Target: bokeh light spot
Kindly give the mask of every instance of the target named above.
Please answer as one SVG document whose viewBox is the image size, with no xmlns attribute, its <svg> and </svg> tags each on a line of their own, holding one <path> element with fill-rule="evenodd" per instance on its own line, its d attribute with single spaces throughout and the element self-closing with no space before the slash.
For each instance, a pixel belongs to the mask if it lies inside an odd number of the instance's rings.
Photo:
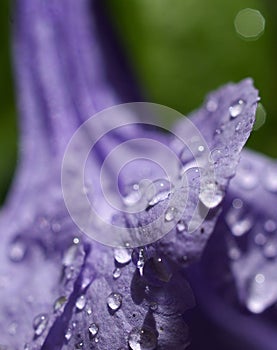
<svg viewBox="0 0 277 350">
<path fill-rule="evenodd" d="M 249 8 L 245 8 L 238 12 L 238 13 L 235 18 L 234 23 L 234 24 L 236 31 L 240 37 L 246 40 L 256 40 L 263 34 L 265 27 L 265 20 L 263 16 L 260 11 L 253 9 Z"/>
</svg>

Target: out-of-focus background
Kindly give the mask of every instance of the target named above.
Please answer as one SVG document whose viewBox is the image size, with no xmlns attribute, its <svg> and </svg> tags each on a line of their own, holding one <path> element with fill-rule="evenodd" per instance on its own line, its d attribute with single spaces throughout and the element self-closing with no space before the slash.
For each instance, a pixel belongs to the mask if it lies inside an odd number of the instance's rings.
<svg viewBox="0 0 277 350">
<path fill-rule="evenodd" d="M 277 99 L 275 95 L 277 88 L 277 49 L 275 36 L 277 32 L 275 16 L 277 7 L 274 0 L 234 0 L 230 1 L 214 0 L 107 0 L 107 4 L 116 28 L 122 40 L 139 81 L 149 101 L 167 105 L 185 114 L 200 106 L 206 93 L 229 81 L 238 81 L 246 77 L 253 77 L 262 98 L 258 111 L 256 128 L 249 141 L 248 146 L 274 157 L 277 157 Z M 2 0 L 0 4 L 0 36 L 1 44 L 0 67 L 0 87 L 1 97 L 0 120 L 0 203 L 4 199 L 12 177 L 17 157 L 17 132 L 15 99 L 14 95 L 10 53 L 11 1 Z"/>
</svg>

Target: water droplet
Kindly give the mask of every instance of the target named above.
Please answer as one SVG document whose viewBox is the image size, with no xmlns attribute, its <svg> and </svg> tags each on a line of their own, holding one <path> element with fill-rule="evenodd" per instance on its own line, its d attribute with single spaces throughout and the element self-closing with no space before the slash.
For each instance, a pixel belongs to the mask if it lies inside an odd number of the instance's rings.
<svg viewBox="0 0 277 350">
<path fill-rule="evenodd" d="M 86 299 L 85 295 L 82 295 L 78 297 L 75 304 L 76 308 L 80 311 L 82 311 L 85 307 L 86 303 Z"/>
<path fill-rule="evenodd" d="M 239 101 L 235 103 L 231 106 L 229 108 L 229 112 L 232 118 L 235 118 L 240 115 L 243 109 L 245 103 L 244 101 L 240 99 Z"/>
<path fill-rule="evenodd" d="M 84 343 L 82 340 L 80 341 L 75 344 L 75 348 L 78 349 L 82 349 L 84 345 Z"/>
<path fill-rule="evenodd" d="M 56 299 L 53 306 L 54 310 L 54 312 L 56 312 L 63 309 L 64 304 L 66 303 L 67 299 L 65 296 L 60 296 L 60 297 Z"/>
<path fill-rule="evenodd" d="M 145 192 L 148 203 L 149 206 L 153 206 L 160 202 L 161 201 L 165 200 L 170 194 L 172 192 L 173 186 L 168 180 L 164 179 L 158 179 L 150 184 L 146 189 Z"/>
<path fill-rule="evenodd" d="M 47 314 L 40 314 L 36 316 L 33 321 L 33 327 L 36 336 L 40 336 L 45 330 L 48 324 L 48 321 L 49 319 Z"/>
<path fill-rule="evenodd" d="M 144 249 L 142 248 L 140 249 L 139 250 L 138 259 L 136 264 L 137 268 L 138 269 L 141 276 L 143 276 L 143 269 L 145 264 L 145 260 Z"/>
<path fill-rule="evenodd" d="M 268 232 L 272 232 L 276 230 L 277 226 L 276 227 L 276 222 L 272 220 L 267 220 L 264 225 L 264 229 Z"/>
<path fill-rule="evenodd" d="M 165 221 L 170 222 L 174 220 L 177 213 L 177 209 L 174 207 L 171 207 L 167 208 L 167 209 L 165 213 Z"/>
<path fill-rule="evenodd" d="M 86 306 L 86 312 L 89 317 L 92 313 L 92 309 L 91 306 L 87 305 Z"/>
<path fill-rule="evenodd" d="M 29 344 L 25 344 L 24 346 L 24 350 L 30 350 L 30 348 Z"/>
<path fill-rule="evenodd" d="M 63 261 L 62 262 L 64 266 L 68 266 L 73 265 L 73 264 L 75 260 L 78 249 L 79 243 L 80 243 L 79 238 L 75 237 L 73 240 L 73 244 L 66 250 L 63 257 Z"/>
<path fill-rule="evenodd" d="M 237 198 L 233 200 L 232 203 L 233 208 L 237 209 L 241 209 L 243 207 L 243 203 L 241 199 Z"/>
<path fill-rule="evenodd" d="M 110 310 L 115 312 L 115 311 L 119 310 L 122 304 L 122 295 L 118 293 L 114 293 L 114 292 L 110 294 L 107 299 L 107 304 Z"/>
<path fill-rule="evenodd" d="M 199 197 L 200 201 L 208 208 L 214 208 L 218 206 L 221 202 L 223 198 L 224 194 L 222 190 L 221 190 L 216 182 L 212 180 L 207 180 L 202 184 L 201 185 Z"/>
<path fill-rule="evenodd" d="M 16 322 L 13 322 L 9 325 L 8 330 L 9 334 L 11 335 L 15 335 L 17 331 L 18 325 Z M 1 346 L 0 348 L 1 350 Z"/>
<path fill-rule="evenodd" d="M 99 328 L 97 324 L 96 323 L 92 323 L 92 325 L 91 323 L 88 329 L 90 339 L 92 339 L 98 334 Z"/>
<path fill-rule="evenodd" d="M 25 243 L 21 237 L 17 237 L 10 245 L 9 248 L 9 257 L 11 261 L 16 262 L 20 262 L 25 258 L 26 254 L 27 248 Z"/>
<path fill-rule="evenodd" d="M 122 264 L 128 264 L 131 260 L 131 251 L 129 249 L 121 248 L 115 248 L 114 251 L 114 257 L 117 263 Z"/>
<path fill-rule="evenodd" d="M 73 266 L 69 266 L 65 267 L 64 271 L 64 275 L 67 280 L 73 279 L 72 278 L 74 274 L 74 270 L 75 271 Z"/>
<path fill-rule="evenodd" d="M 71 328 L 68 328 L 65 334 L 65 338 L 68 342 L 71 338 L 73 333 Z"/>
<path fill-rule="evenodd" d="M 114 279 L 118 279 L 121 275 L 121 269 L 119 268 L 115 268 L 113 272 L 113 277 Z"/>
<path fill-rule="evenodd" d="M 176 228 L 177 232 L 180 233 L 185 232 L 183 231 L 187 230 L 187 227 L 184 221 L 185 220 L 181 220 L 177 223 Z"/>
<path fill-rule="evenodd" d="M 138 183 L 134 183 L 129 190 L 127 195 L 124 198 L 123 196 L 123 201 L 125 205 L 130 206 L 134 205 L 135 204 L 141 199 L 142 193 L 140 186 Z"/>
<path fill-rule="evenodd" d="M 241 130 L 242 124 L 242 122 L 238 122 L 235 128 L 235 131 L 237 131 Z"/>
<path fill-rule="evenodd" d="M 128 343 L 129 347 L 133 350 L 152 350 L 156 349 L 157 345 L 157 337 L 154 331 L 147 327 L 141 327 L 143 328 L 136 327 L 134 328 L 133 328 L 129 334 L 128 339 Z"/>
<path fill-rule="evenodd" d="M 206 104 L 206 109 L 210 112 L 214 112 L 216 111 L 218 107 L 218 103 L 214 100 L 213 99 L 209 99 Z"/>
</svg>

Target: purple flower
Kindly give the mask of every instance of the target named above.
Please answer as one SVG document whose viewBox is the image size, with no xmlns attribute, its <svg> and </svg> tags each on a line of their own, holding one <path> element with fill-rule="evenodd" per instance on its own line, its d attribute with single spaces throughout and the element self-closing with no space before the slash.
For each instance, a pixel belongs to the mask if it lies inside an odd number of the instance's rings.
<svg viewBox="0 0 277 350">
<path fill-rule="evenodd" d="M 259 314 L 273 304 L 277 297 L 274 278 L 275 238 L 274 204 L 276 187 L 272 162 L 250 152 L 243 152 L 240 164 L 240 154 L 253 126 L 258 95 L 250 79 L 234 84 L 229 84 L 208 96 L 203 107 L 192 114 L 190 119 L 183 118 L 167 133 L 133 116 L 174 112 L 166 108 L 145 104 L 123 105 L 98 113 L 108 107 L 140 99 L 128 69 L 97 1 L 79 0 L 39 1 L 17 0 L 14 33 L 14 51 L 21 130 L 20 161 L 12 189 L 0 218 L 2 238 L 0 260 L 0 339 L 1 349 L 145 349 L 186 349 L 190 342 L 185 314 L 196 303 L 186 275 L 190 280 L 201 305 L 206 303 L 202 291 L 207 289 L 212 305 L 220 305 L 217 295 L 228 312 L 231 304 L 236 311 L 238 301 L 252 312 Z M 114 199 L 118 191 L 122 193 L 119 211 L 104 196 Z M 125 151 L 121 151 L 105 165 L 105 159 L 122 144 L 127 144 Z M 170 178 L 161 173 L 155 162 L 169 168 Z M 212 232 L 212 236 L 200 264 L 191 264 L 200 258 Z M 95 145 L 90 153 L 82 152 L 88 141 Z M 94 209 L 92 213 L 84 205 L 84 198 L 89 199 Z M 117 169 L 123 159 L 133 160 L 122 169 Z M 85 184 L 78 182 L 86 167 Z M 215 313 L 214 318 L 218 324 L 222 316 Z M 238 172 L 229 187 L 230 179 L 234 176 L 239 162 Z M 266 345 L 267 338 L 255 336 Z M 210 283 L 202 285 L 208 275 Z M 247 338 L 250 326 L 244 329 Z M 226 320 L 226 329 L 232 328 Z M 104 182 L 98 181 L 102 173 Z M 86 163 L 79 163 L 83 156 Z M 141 183 L 146 178 L 152 181 Z"/>
</svg>

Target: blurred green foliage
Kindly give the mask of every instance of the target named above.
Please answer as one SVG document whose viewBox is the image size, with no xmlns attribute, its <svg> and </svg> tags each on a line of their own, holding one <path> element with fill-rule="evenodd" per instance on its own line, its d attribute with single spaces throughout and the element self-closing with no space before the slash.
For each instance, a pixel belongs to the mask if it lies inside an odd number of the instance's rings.
<svg viewBox="0 0 277 350">
<path fill-rule="evenodd" d="M 212 0 L 107 0 L 107 4 L 117 29 L 122 39 L 129 57 L 137 74 L 139 81 L 150 101 L 166 105 L 186 114 L 200 105 L 206 93 L 229 81 L 238 81 L 248 76 L 253 77 L 262 97 L 262 102 L 267 112 L 266 124 L 253 133 L 248 144 L 251 147 L 275 157 L 277 156 L 277 142 L 275 138 L 275 130 L 277 130 L 277 100 L 274 95 L 277 90 L 277 70 L 276 65 L 277 53 L 274 40 L 276 31 L 274 17 L 277 7 L 273 1 L 249 0 L 236 0 L 230 1 Z M 9 0 L 2 0 L 0 6 L 1 45 L 0 68 L 0 88 L 2 99 L 0 114 L 0 200 L 2 200 L 11 179 L 16 159 L 16 132 L 15 103 L 13 95 L 9 38 L 10 24 Z M 266 21 L 265 33 L 256 41 L 245 41 L 235 31 L 234 20 L 238 12 L 247 7 L 257 9 L 262 13 Z"/>
<path fill-rule="evenodd" d="M 274 95 L 277 90 L 277 54 L 275 46 L 274 13 L 271 7 L 275 1 L 245 0 L 234 0 L 230 1 L 214 0 L 151 0 L 108 0 L 109 5 L 119 32 L 125 43 L 126 49 L 149 99 L 153 102 L 164 104 L 186 114 L 199 106 L 208 92 L 229 81 L 238 81 L 246 77 L 253 77 L 262 98 L 262 102 L 267 112 L 267 119 L 264 126 L 253 133 L 249 141 L 248 146 L 272 156 L 277 157 L 277 141 L 275 135 L 277 128 L 277 100 Z M 265 32 L 257 41 L 245 41 L 236 32 L 234 25 L 235 17 L 240 10 L 248 7 L 259 10 L 262 14 L 266 21 Z"/>
<path fill-rule="evenodd" d="M 10 185 L 16 162 L 17 138 L 16 115 L 14 97 L 13 81 L 12 77 L 11 66 L 10 43 L 10 26 L 11 22 L 10 7 L 10 1 L 6 0 L 2 0 L 0 6 L 0 40 L 1 44 L 0 67 L 0 91 L 1 97 L 0 120 L 0 203 L 2 202 L 9 186 Z"/>
</svg>

